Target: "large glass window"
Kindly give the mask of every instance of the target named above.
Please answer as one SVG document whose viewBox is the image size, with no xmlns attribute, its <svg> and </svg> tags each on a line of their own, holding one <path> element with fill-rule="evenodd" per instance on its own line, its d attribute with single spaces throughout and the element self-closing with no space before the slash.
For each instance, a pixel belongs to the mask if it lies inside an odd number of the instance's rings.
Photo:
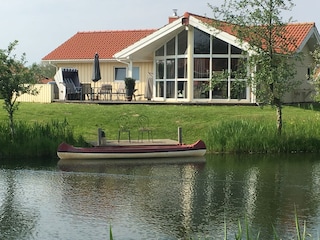
<svg viewBox="0 0 320 240">
<path fill-rule="evenodd" d="M 195 29 L 194 32 L 194 54 L 209 54 L 210 52 L 210 35 L 198 29 Z"/>
<path fill-rule="evenodd" d="M 210 83 L 207 79 L 207 81 L 194 81 L 194 98 L 197 99 L 208 99 L 209 97 Z"/>
<path fill-rule="evenodd" d="M 214 38 L 213 40 L 213 44 L 212 53 L 215 54 L 228 54 L 228 43 L 217 38 Z"/>
<path fill-rule="evenodd" d="M 246 81 L 236 80 L 232 81 L 231 82 L 231 87 L 230 85 L 231 93 L 231 99 L 238 99 L 238 100 L 242 99 L 246 99 Z"/>
<path fill-rule="evenodd" d="M 243 58 L 231 58 L 231 78 L 235 78 L 246 79 L 247 77 L 246 60 Z"/>
<path fill-rule="evenodd" d="M 231 46 L 231 54 L 241 54 L 242 52 L 242 50 L 232 45 Z"/>
<path fill-rule="evenodd" d="M 208 58 L 194 58 L 194 78 L 204 78 L 208 79 L 210 75 L 210 59 Z"/>
<path fill-rule="evenodd" d="M 177 95 L 178 98 L 187 98 L 187 81 L 178 81 L 178 85 L 177 83 L 178 87 L 176 88 L 178 88 Z"/>
<path fill-rule="evenodd" d="M 228 71 L 228 59 L 226 58 L 212 58 L 212 71 L 217 72 Z"/>
<path fill-rule="evenodd" d="M 157 60 L 156 63 L 156 79 L 164 79 L 164 61 L 162 60 Z"/>
<path fill-rule="evenodd" d="M 167 54 L 167 56 L 171 55 L 175 55 L 175 38 L 174 38 L 170 40 L 167 44 L 166 50 Z"/>
<path fill-rule="evenodd" d="M 227 99 L 228 97 L 228 81 L 226 80 L 227 81 L 222 81 L 218 83 L 217 83 L 213 86 L 212 87 L 212 99 Z"/>
<path fill-rule="evenodd" d="M 187 31 L 183 31 L 178 34 L 178 55 L 183 55 L 187 54 L 187 42 L 188 44 L 187 37 Z"/>
<path fill-rule="evenodd" d="M 177 65 L 178 71 L 178 78 L 187 78 L 187 59 L 185 58 L 179 58 L 178 61 L 178 67 Z"/>
<path fill-rule="evenodd" d="M 247 94 L 246 77 L 245 73 L 240 78 L 237 74 L 242 64 L 242 50 L 234 46 L 230 45 L 226 42 L 194 27 L 194 40 L 193 76 L 188 76 L 188 60 L 186 55 L 188 48 L 188 31 L 183 30 L 175 37 L 171 39 L 155 51 L 155 79 L 155 97 L 172 98 L 177 98 L 182 99 L 187 98 L 188 77 L 193 77 L 193 99 L 247 99 Z M 222 79 L 218 78 L 217 82 L 210 82 L 213 75 L 223 73 Z"/>
<path fill-rule="evenodd" d="M 169 98 L 175 98 L 175 82 L 173 81 L 167 81 L 166 84 L 166 97 Z"/>
<path fill-rule="evenodd" d="M 157 51 L 156 49 L 155 55 L 158 56 L 164 56 L 164 46 L 160 47 Z"/>
<path fill-rule="evenodd" d="M 162 81 L 156 81 L 156 97 L 164 97 L 164 82 Z"/>
<path fill-rule="evenodd" d="M 175 77 L 175 59 L 167 59 L 166 62 L 166 79 L 174 79 Z"/>
</svg>

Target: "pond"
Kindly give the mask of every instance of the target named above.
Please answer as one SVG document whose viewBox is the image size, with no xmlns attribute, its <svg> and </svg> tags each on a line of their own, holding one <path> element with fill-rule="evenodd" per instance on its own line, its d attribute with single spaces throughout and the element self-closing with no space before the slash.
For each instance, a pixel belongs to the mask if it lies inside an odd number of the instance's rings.
<svg viewBox="0 0 320 240">
<path fill-rule="evenodd" d="M 296 230 L 295 215 L 297 215 L 302 232 L 305 220 L 307 230 L 316 240 L 320 231 L 320 161 L 317 155 L 295 155 L 207 155 L 206 162 L 192 161 L 176 162 L 172 160 L 168 163 L 154 161 L 148 164 L 144 162 L 123 162 L 119 164 L 105 162 L 79 163 L 75 166 L 59 164 L 63 171 L 57 165 L 57 161 L 38 161 L 31 163 L 12 163 L 8 161 L 0 163 L 0 239 L 108 239 L 111 226 L 114 239 L 224 239 L 225 227 L 229 239 L 234 239 L 240 221 L 243 231 L 248 224 L 253 238 L 259 233 L 261 239 L 272 239 L 274 228 L 281 239 L 294 239 L 297 235 Z"/>
</svg>

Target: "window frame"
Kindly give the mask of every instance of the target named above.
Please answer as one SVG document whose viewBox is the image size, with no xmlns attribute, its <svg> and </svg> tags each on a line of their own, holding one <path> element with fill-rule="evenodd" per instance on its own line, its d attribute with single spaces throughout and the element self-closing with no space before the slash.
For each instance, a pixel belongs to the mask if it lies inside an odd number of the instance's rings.
<svg viewBox="0 0 320 240">
<path fill-rule="evenodd" d="M 128 68 L 129 67 L 123 67 L 115 66 L 114 69 L 113 73 L 114 75 L 114 80 L 115 82 L 122 81 L 123 81 L 126 76 L 127 78 Z M 138 66 L 134 66 L 132 70 L 132 79 L 133 77 L 136 81 L 140 81 L 140 67 Z M 116 71 L 118 69 L 125 69 L 125 77 L 122 79 L 117 79 L 116 74 L 117 76 Z M 138 77 L 136 75 L 137 73 Z"/>
</svg>

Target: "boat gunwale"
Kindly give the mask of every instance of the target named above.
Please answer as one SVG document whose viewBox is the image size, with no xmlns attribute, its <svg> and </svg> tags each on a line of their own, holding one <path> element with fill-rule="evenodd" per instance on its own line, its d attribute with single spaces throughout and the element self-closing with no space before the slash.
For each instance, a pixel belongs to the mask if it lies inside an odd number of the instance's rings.
<svg viewBox="0 0 320 240">
<path fill-rule="evenodd" d="M 151 145 L 111 146 L 98 146 L 83 148 L 79 147 L 75 147 L 69 144 L 65 143 L 61 143 L 58 148 L 57 154 L 60 159 L 73 158 L 71 159 L 80 158 L 118 158 L 130 158 L 149 157 L 156 156 L 154 157 L 188 156 L 188 155 L 193 156 L 204 155 L 206 151 L 206 146 L 202 140 L 198 140 L 198 141 L 192 144 L 186 144 L 164 145 Z"/>
</svg>

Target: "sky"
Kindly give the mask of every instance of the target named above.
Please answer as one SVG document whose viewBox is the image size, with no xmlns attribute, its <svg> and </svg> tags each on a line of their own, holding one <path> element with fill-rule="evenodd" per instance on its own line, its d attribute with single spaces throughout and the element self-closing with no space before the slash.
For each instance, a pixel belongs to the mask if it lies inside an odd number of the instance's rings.
<svg viewBox="0 0 320 240">
<path fill-rule="evenodd" d="M 218 6 L 222 4 L 224 0 L 162 0 L 158 1 L 146 0 L 32 0 L 28 1 L 22 0 L 2 0 L 1 5 L 0 26 L 1 32 L 0 45 L 0 49 L 6 49 L 10 42 L 18 39 L 19 43 L 15 52 L 19 58 L 22 53 L 26 53 L 27 66 L 36 63 L 40 63 L 42 58 L 80 31 L 128 30 L 139 29 L 158 29 L 168 23 L 168 17 L 173 15 L 173 9 L 177 9 L 178 16 L 184 15 L 182 13 L 188 12 L 209 17 L 212 17 L 212 12 L 208 4 L 209 3 L 214 6 Z M 285 14 L 284 18 L 292 17 L 295 22 L 315 22 L 319 32 L 320 30 L 320 18 L 319 14 L 320 4 L 320 0 L 292 0 L 295 5 L 292 11 Z"/>
</svg>

